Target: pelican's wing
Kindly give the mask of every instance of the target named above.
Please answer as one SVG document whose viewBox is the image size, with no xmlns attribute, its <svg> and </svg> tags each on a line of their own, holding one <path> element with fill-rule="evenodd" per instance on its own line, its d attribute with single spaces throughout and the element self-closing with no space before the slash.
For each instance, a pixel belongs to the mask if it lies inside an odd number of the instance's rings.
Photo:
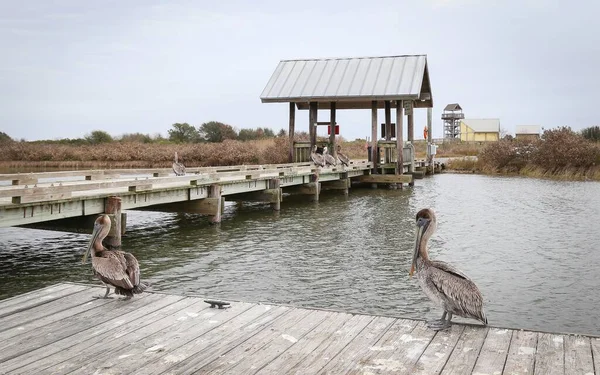
<svg viewBox="0 0 600 375">
<path fill-rule="evenodd" d="M 139 285 L 140 281 L 140 271 L 139 264 L 136 258 L 130 253 L 125 252 L 123 253 L 126 263 L 126 272 L 130 279 L 133 285 Z"/>
<path fill-rule="evenodd" d="M 127 273 L 123 263 L 117 254 L 109 251 L 105 251 L 103 257 L 96 258 L 93 262 L 93 267 L 95 271 L 100 277 L 106 283 L 126 289 L 130 289 L 134 286 L 132 283 L 130 278 Z"/>
<path fill-rule="evenodd" d="M 452 304 L 466 315 L 480 320 L 487 323 L 483 308 L 483 298 L 477 286 L 462 272 L 447 263 L 439 261 L 432 261 L 431 275 L 430 280 L 437 290 L 446 298 L 447 302 Z"/>
</svg>

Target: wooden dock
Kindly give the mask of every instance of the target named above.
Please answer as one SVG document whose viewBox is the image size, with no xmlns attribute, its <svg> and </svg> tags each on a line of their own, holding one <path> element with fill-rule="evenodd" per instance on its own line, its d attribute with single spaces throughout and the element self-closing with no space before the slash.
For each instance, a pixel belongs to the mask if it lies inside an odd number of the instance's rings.
<svg viewBox="0 0 600 375">
<path fill-rule="evenodd" d="M 300 163 L 245 166 L 189 168 L 185 176 L 174 176 L 172 169 L 94 170 L 15 174 L 0 174 L 0 204 L 0 227 L 30 225 L 59 220 L 75 218 L 75 224 L 90 229 L 90 223 L 80 220 L 81 216 L 89 218 L 102 213 L 117 215 L 126 210 L 149 209 L 158 211 L 199 213 L 211 216 L 213 222 L 219 222 L 224 199 L 269 202 L 274 209 L 278 210 L 284 194 L 300 194 L 309 196 L 309 200 L 318 200 L 321 190 L 334 190 L 347 194 L 353 182 L 392 184 L 413 184 L 412 175 L 389 175 L 371 174 L 372 164 L 365 160 L 356 160 L 345 166 L 318 168 L 312 163 Z M 119 207 L 113 212 L 107 211 L 109 197 L 119 197 Z"/>
<path fill-rule="evenodd" d="M 229 309 L 211 308 L 201 297 L 146 293 L 129 301 L 92 299 L 93 295 L 103 294 L 104 287 L 64 283 L 0 301 L 0 374 L 316 374 L 566 374 L 598 374 L 600 366 L 600 338 L 456 324 L 446 331 L 437 332 L 427 329 L 422 321 L 262 304 L 232 302 Z"/>
</svg>

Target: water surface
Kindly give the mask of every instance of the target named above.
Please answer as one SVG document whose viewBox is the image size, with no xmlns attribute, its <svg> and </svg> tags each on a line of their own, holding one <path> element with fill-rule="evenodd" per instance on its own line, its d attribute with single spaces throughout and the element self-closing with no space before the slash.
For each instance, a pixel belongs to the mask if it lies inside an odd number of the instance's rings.
<svg viewBox="0 0 600 375">
<path fill-rule="evenodd" d="M 299 199 L 284 200 L 280 213 L 272 212 L 268 205 L 228 203 L 221 226 L 211 226 L 205 217 L 194 215 L 129 211 L 127 233 L 123 240 L 123 248 L 135 254 L 141 263 L 143 278 L 153 282 L 153 289 L 180 294 L 190 293 L 225 299 L 288 304 L 345 311 L 417 318 L 437 318 L 442 312 L 425 297 L 414 280 L 408 277 L 414 236 L 414 216 L 421 207 L 432 207 L 438 214 L 438 230 L 430 244 L 430 257 L 453 263 L 475 281 L 484 295 L 490 325 L 600 335 L 600 297 L 595 276 L 600 266 L 600 182 L 558 182 L 535 179 L 444 174 L 417 181 L 413 190 L 353 189 L 347 198 L 330 191 L 322 194 L 320 202 L 312 203 Z M 90 264 L 81 265 L 81 256 L 90 235 L 85 235 L 16 228 L 0 228 L 0 299 L 62 281 L 100 283 L 92 277 Z"/>
</svg>

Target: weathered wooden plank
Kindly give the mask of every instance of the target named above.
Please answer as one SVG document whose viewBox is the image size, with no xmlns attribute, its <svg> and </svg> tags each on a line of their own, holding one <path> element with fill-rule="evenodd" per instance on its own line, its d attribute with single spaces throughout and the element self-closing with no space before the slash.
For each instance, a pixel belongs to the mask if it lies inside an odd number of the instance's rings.
<svg viewBox="0 0 600 375">
<path fill-rule="evenodd" d="M 512 330 L 495 328 L 490 328 L 473 370 L 473 374 L 501 374 L 504 368 L 513 332 Z"/>
<path fill-rule="evenodd" d="M 461 325 L 453 324 L 450 329 L 437 332 L 415 365 L 409 373 L 414 374 L 432 375 L 439 374 L 444 367 L 459 339 L 465 327 Z"/>
<path fill-rule="evenodd" d="M 26 356 L 17 358 L 4 364 L 7 369 L 12 369 L 19 374 L 29 374 L 41 369 L 48 373 L 66 373 L 80 366 L 88 360 L 110 347 L 112 341 L 128 333 L 149 325 L 180 310 L 198 302 L 195 298 L 154 294 L 149 294 L 141 298 L 127 302 L 121 301 L 116 301 L 115 309 L 103 309 L 92 314 L 81 314 L 65 321 L 68 327 L 66 332 L 62 332 L 64 325 L 50 325 L 45 327 L 45 331 L 56 332 L 60 331 L 61 335 L 57 341 L 43 341 L 44 346 L 29 352 Z"/>
<path fill-rule="evenodd" d="M 155 361 L 173 350 L 241 314 L 252 307 L 252 304 L 238 302 L 233 304 L 227 309 L 211 308 L 199 298 L 197 303 L 186 308 L 151 325 L 126 334 L 112 341 L 111 348 L 96 356 L 76 370 L 72 374 L 88 374 L 107 369 L 125 374 L 135 373 L 137 369 L 146 363 Z"/>
<path fill-rule="evenodd" d="M 232 359 L 234 366 L 227 369 L 223 369 L 223 373 L 238 373 L 247 374 L 252 373 L 264 367 L 271 361 L 301 341 L 305 340 L 305 336 L 326 319 L 332 313 L 318 310 L 308 310 L 309 314 L 303 319 L 295 324 L 278 327 L 276 321 L 271 330 L 265 330 L 240 345 L 219 360 L 227 362 L 227 356 Z M 235 358 L 236 352 L 245 354 L 241 359 Z M 262 339 L 259 337 L 263 332 L 267 332 L 266 338 Z M 228 366 L 232 361 L 230 360 Z"/>
<path fill-rule="evenodd" d="M 524 374 L 533 374 L 535 362 L 535 356 L 538 338 L 538 333 L 535 332 L 519 330 L 513 332 L 503 374 L 513 375 Z"/>
<path fill-rule="evenodd" d="M 322 371 L 327 374 L 332 374 L 347 373 L 349 370 L 357 367 L 362 356 L 369 352 L 371 347 L 383 336 L 396 320 L 388 317 L 377 317 L 363 330 L 341 351 L 325 366 Z"/>
<path fill-rule="evenodd" d="M 213 330 L 181 346 L 158 361 L 137 369 L 135 374 L 146 375 L 194 373 L 221 355 L 235 348 L 250 337 L 268 327 L 277 319 L 293 310 L 288 307 L 278 307 L 266 305 L 255 305 L 252 309 L 248 310 L 225 324 L 219 326 Z"/>
<path fill-rule="evenodd" d="M 30 295 L 29 298 L 16 300 L 7 302 L 8 305 L 0 304 L 0 331 L 6 329 L 10 328 L 10 326 L 4 323 L 16 318 L 14 316 L 26 310 L 33 310 L 38 307 L 44 306 L 52 303 L 62 298 L 86 289 L 86 287 L 80 285 L 70 284 L 63 287 L 52 289 L 46 289 L 43 293 Z M 16 319 L 21 319 L 25 318 L 25 314 L 20 315 Z"/>
<path fill-rule="evenodd" d="M 534 374 L 555 375 L 561 375 L 565 374 L 564 351 L 564 338 L 560 335 L 545 333 L 540 333 L 538 337 L 537 349 L 535 357 L 535 365 Z"/>
<path fill-rule="evenodd" d="M 33 333 L 36 337 L 39 333 L 38 329 L 45 329 L 48 324 L 59 322 L 70 317 L 95 308 L 99 306 L 113 302 L 113 299 L 92 299 L 87 302 L 78 305 L 70 306 L 67 309 L 54 313 L 45 316 L 13 327 L 1 332 L 0 333 L 0 343 L 19 335 L 29 334 Z"/>
<path fill-rule="evenodd" d="M 578 374 L 583 375 L 590 374 L 594 374 L 594 365 L 592 355 L 592 349 L 589 337 L 585 337 L 572 335 L 564 336 L 564 346 L 565 354 L 564 352 L 565 366 L 565 374 Z"/>
<path fill-rule="evenodd" d="M 268 329 L 264 329 L 242 342 L 234 348 L 215 359 L 199 369 L 203 373 L 217 374 L 226 373 L 242 361 L 247 353 L 253 353 L 257 351 L 266 344 L 270 343 L 278 336 L 285 335 L 284 338 L 288 340 L 298 340 L 292 335 L 287 335 L 287 331 L 294 332 L 293 327 L 301 326 L 300 323 L 306 321 L 311 329 L 316 322 L 305 319 L 311 314 L 312 310 L 298 309 L 291 309 L 293 310 L 273 322 Z M 300 331 L 301 335 L 307 332 Z"/>
<path fill-rule="evenodd" d="M 0 311 L 1 311 L 11 306 L 38 298 L 46 295 L 51 294 L 63 289 L 70 288 L 70 286 L 75 284 L 65 283 L 59 283 L 61 284 L 56 284 L 45 287 L 4 299 L 0 300 Z"/>
<path fill-rule="evenodd" d="M 394 324 L 375 345 L 371 346 L 369 352 L 363 356 L 358 364 L 349 374 L 362 374 L 366 373 L 373 374 L 402 373 L 407 373 L 415 364 L 434 336 L 436 331 L 428 329 L 424 323 L 410 320 L 400 319 L 394 323 Z"/>
<path fill-rule="evenodd" d="M 593 357 L 593 361 L 595 372 L 596 374 L 600 374 L 600 339 L 598 338 L 591 338 L 590 340 L 592 348 Z"/>
<path fill-rule="evenodd" d="M 262 374 L 272 374 L 274 375 L 290 373 L 292 368 L 328 338 L 344 324 L 348 318 L 346 314 L 334 313 L 332 312 L 316 327 L 300 340 L 276 358 L 271 361 L 257 373 Z"/>
<path fill-rule="evenodd" d="M 122 317 L 131 312 L 142 308 L 160 299 L 159 295 L 148 295 L 128 301 L 116 301 L 113 303 L 97 306 L 97 308 L 75 315 L 44 327 L 44 330 L 40 332 L 32 331 L 27 334 L 17 336 L 15 341 L 10 341 L 11 346 L 6 343 L 2 346 L 2 352 L 0 352 L 0 362 L 17 359 L 20 366 L 27 364 L 29 360 L 34 357 L 31 353 L 43 347 L 42 353 L 46 354 L 60 340 L 67 338 L 77 333 L 88 329 L 116 317 Z"/>
<path fill-rule="evenodd" d="M 450 357 L 446 363 L 441 373 L 444 375 L 459 375 L 472 373 L 476 361 L 488 332 L 488 328 L 484 327 L 466 326 Z"/>
<path fill-rule="evenodd" d="M 320 372 L 324 367 L 364 330 L 375 318 L 371 316 L 343 314 L 348 318 L 344 325 L 325 340 L 301 361 L 290 370 L 290 373 L 315 374 Z"/>
<path fill-rule="evenodd" d="M 384 174 L 386 175 L 380 174 L 372 174 L 370 175 L 363 175 L 356 178 L 359 182 L 366 183 L 409 183 L 413 181 L 413 175 L 406 175 Z"/>
</svg>

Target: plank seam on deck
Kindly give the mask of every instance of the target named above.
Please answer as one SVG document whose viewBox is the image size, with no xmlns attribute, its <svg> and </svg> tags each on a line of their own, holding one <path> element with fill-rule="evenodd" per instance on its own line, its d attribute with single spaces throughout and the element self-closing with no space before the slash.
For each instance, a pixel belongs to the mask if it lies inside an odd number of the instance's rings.
<svg viewBox="0 0 600 375">
<path fill-rule="evenodd" d="M 510 352 L 510 347 L 514 336 L 514 332 L 516 331 L 511 330 L 510 333 L 511 335 L 509 341 L 509 345 L 508 345 L 506 354 L 504 358 L 503 366 L 502 367 L 501 374 L 504 374 L 509 355 L 508 355 Z M 537 348 L 537 345 L 536 346 Z"/>
<path fill-rule="evenodd" d="M 487 326 L 486 328 L 486 332 L 481 344 L 478 349 L 478 352 L 476 357 L 471 368 L 470 373 L 473 373 L 473 371 L 475 368 L 479 359 L 481 352 L 481 351 L 490 332 L 490 330 Z M 459 339 L 460 341 L 460 336 Z"/>
</svg>

